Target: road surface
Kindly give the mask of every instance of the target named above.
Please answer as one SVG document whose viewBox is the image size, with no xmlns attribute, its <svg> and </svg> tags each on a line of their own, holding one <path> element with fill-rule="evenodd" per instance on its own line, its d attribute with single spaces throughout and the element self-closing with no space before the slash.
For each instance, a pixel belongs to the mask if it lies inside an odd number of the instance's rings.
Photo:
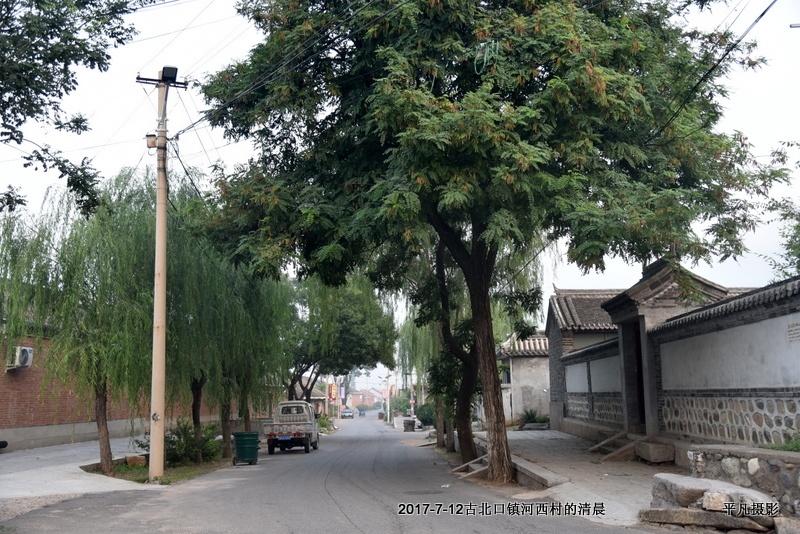
<svg viewBox="0 0 800 534">
<path fill-rule="evenodd" d="M 293 533 L 411 533 L 415 534 L 518 533 L 552 533 L 609 534 L 613 532 L 658 532 L 658 528 L 624 529 L 597 524 L 580 517 L 551 515 L 553 503 L 515 500 L 514 495 L 522 491 L 513 486 L 497 487 L 460 480 L 450 470 L 450 465 L 431 447 L 419 447 L 424 441 L 422 433 L 404 433 L 386 425 L 373 412 L 367 417 L 338 421 L 339 429 L 332 435 L 321 436 L 320 448 L 305 454 L 302 448 L 268 455 L 264 444 L 256 465 L 239 464 L 159 491 L 118 491 L 88 495 L 57 503 L 0 523 L 0 532 L 31 533 L 51 532 L 110 533 L 255 533 L 270 532 Z"/>
</svg>

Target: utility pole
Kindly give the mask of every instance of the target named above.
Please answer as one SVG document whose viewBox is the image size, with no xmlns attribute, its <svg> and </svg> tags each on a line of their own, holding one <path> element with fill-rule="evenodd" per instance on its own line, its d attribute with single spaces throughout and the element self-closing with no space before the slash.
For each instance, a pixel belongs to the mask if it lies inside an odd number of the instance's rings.
<svg viewBox="0 0 800 534">
<path fill-rule="evenodd" d="M 164 66 L 159 73 L 159 79 L 143 78 L 137 75 L 137 82 L 154 85 L 158 87 L 158 127 L 155 137 L 151 134 L 147 136 L 148 147 L 157 149 L 157 179 L 155 257 L 153 334 L 150 433 L 149 479 L 151 482 L 163 476 L 165 460 L 165 380 L 166 358 L 166 308 L 167 254 L 167 207 L 168 196 L 167 173 L 167 150 L 166 105 L 169 86 L 187 88 L 186 82 L 177 82 L 177 67 Z"/>
</svg>

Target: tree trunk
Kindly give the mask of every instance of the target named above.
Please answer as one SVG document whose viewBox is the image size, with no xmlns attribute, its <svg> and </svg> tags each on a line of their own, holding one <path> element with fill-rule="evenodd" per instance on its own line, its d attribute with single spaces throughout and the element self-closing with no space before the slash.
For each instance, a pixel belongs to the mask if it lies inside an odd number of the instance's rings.
<svg viewBox="0 0 800 534">
<path fill-rule="evenodd" d="M 456 452 L 455 440 L 454 421 L 454 417 L 449 413 L 445 423 L 446 431 L 445 437 L 446 445 L 446 452 Z"/>
<path fill-rule="evenodd" d="M 472 396 L 476 387 L 478 372 L 477 361 L 476 363 L 474 355 L 471 351 L 463 363 L 463 369 L 456 402 L 456 409 L 455 418 L 462 463 L 467 463 L 473 461 L 478 457 L 472 430 Z"/>
<path fill-rule="evenodd" d="M 441 398 L 437 395 L 435 399 L 436 421 L 436 448 L 442 448 L 445 446 L 444 429 L 444 419 L 442 403 Z"/>
<path fill-rule="evenodd" d="M 110 438 L 107 417 L 107 393 L 106 382 L 104 380 L 102 385 L 95 388 L 95 396 L 94 405 L 100 452 L 100 468 L 103 474 L 111 476 L 114 472 L 113 458 L 110 443 Z"/>
<path fill-rule="evenodd" d="M 220 412 L 221 430 L 223 439 L 222 446 L 222 458 L 232 458 L 232 441 L 230 416 L 231 410 L 231 404 L 229 396 L 225 394 L 225 398 L 220 403 Z"/>
<path fill-rule="evenodd" d="M 479 280 L 466 281 L 469 287 L 475 339 L 475 348 L 478 358 L 479 369 L 483 392 L 483 401 L 486 414 L 487 434 L 489 445 L 489 458 L 488 481 L 504 484 L 513 480 L 513 466 L 506 431 L 501 389 L 496 358 L 490 308 L 488 279 L 480 280 L 487 277 L 473 277 Z"/>
<path fill-rule="evenodd" d="M 205 382 L 205 378 L 201 376 L 201 378 L 193 378 L 191 381 L 192 403 L 191 408 L 196 450 L 195 451 L 195 463 L 199 464 L 203 464 L 203 458 L 201 445 L 203 438 L 203 431 L 200 416 L 202 397 L 202 389 Z"/>
<path fill-rule="evenodd" d="M 249 405 L 249 396 L 244 395 L 240 402 L 240 414 L 243 418 L 244 422 L 244 432 L 252 432 L 252 426 Z"/>
</svg>

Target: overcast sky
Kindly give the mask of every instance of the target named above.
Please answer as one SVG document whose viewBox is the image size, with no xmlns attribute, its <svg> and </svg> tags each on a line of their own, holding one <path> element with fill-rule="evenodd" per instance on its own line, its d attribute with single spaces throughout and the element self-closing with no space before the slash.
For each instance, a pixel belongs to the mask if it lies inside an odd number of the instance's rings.
<svg viewBox="0 0 800 534">
<path fill-rule="evenodd" d="M 92 131 L 80 136 L 58 135 L 33 126 L 26 128 L 27 136 L 38 143 L 50 143 L 75 161 L 89 157 L 105 176 L 113 176 L 121 167 L 155 165 L 155 154 L 145 148 L 144 136 L 156 128 L 156 94 L 153 86 L 136 84 L 136 75 L 155 78 L 163 65 L 178 66 L 179 79 L 200 80 L 236 59 L 244 58 L 251 47 L 260 40 L 260 35 L 243 19 L 237 16 L 230 1 L 178 0 L 169 4 L 144 9 L 129 18 L 141 32 L 132 43 L 112 51 L 112 65 L 108 72 L 81 71 L 78 89 L 63 102 L 66 112 L 83 112 L 89 119 Z M 799 140 L 800 106 L 797 94 L 800 78 L 797 59 L 800 48 L 800 29 L 790 29 L 789 23 L 800 22 L 800 1 L 779 0 L 747 37 L 759 41 L 759 54 L 769 59 L 769 65 L 754 72 L 734 72 L 729 83 L 731 95 L 722 127 L 724 131 L 742 130 L 756 146 L 756 153 L 765 155 L 781 141 Z M 774 256 L 779 250 L 778 226 L 770 223 L 747 239 L 752 251 L 738 261 L 693 268 L 696 273 L 722 285 L 742 287 L 763 285 L 774 279 L 770 266 L 760 255 Z M 548 273 L 545 279 L 545 295 L 549 295 L 554 283 L 561 288 L 626 288 L 637 282 L 642 268 L 611 260 L 605 273 L 586 276 L 561 262 L 556 254 L 547 261 Z M 232 145 L 205 125 L 183 134 L 178 142 L 182 160 L 187 165 L 207 170 L 214 161 L 223 160 L 229 165 L 245 159 L 249 151 L 248 145 Z M 30 151 L 32 147 L 0 145 L 0 191 L 9 184 L 21 187 L 31 200 L 31 210 L 36 211 L 46 185 L 64 185 L 55 175 L 23 171 L 20 149 Z M 737 36 L 746 30 L 773 0 L 743 0 L 720 6 L 697 21 L 707 27 L 729 26 Z M 195 121 L 204 105 L 196 90 L 172 90 L 167 103 L 170 135 Z M 798 197 L 797 189 L 786 186 L 775 195 Z"/>
</svg>

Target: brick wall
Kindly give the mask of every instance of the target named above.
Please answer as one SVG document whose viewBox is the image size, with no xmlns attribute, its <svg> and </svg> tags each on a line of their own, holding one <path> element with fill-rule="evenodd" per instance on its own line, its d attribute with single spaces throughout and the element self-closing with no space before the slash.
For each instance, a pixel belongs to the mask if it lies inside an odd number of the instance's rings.
<svg viewBox="0 0 800 534">
<path fill-rule="evenodd" d="M 45 339 L 40 350 L 33 339 L 29 338 L 14 344 L 20 346 L 31 346 L 35 348 L 32 367 L 15 369 L 5 372 L 5 365 L 0 372 L 0 429 L 35 427 L 93 422 L 95 421 L 92 403 L 92 399 L 84 400 L 77 397 L 74 387 L 62 383 L 48 384 L 43 390 L 42 385 L 45 381 L 44 366 L 50 342 Z M 142 413 L 130 413 L 125 403 L 110 403 L 108 411 L 108 420 L 119 420 L 146 417 L 150 399 L 144 399 Z M 189 406 L 180 406 L 168 413 L 176 417 L 182 415 L 188 416 L 191 412 Z M 209 415 L 209 410 L 203 405 L 202 415 Z"/>
</svg>

